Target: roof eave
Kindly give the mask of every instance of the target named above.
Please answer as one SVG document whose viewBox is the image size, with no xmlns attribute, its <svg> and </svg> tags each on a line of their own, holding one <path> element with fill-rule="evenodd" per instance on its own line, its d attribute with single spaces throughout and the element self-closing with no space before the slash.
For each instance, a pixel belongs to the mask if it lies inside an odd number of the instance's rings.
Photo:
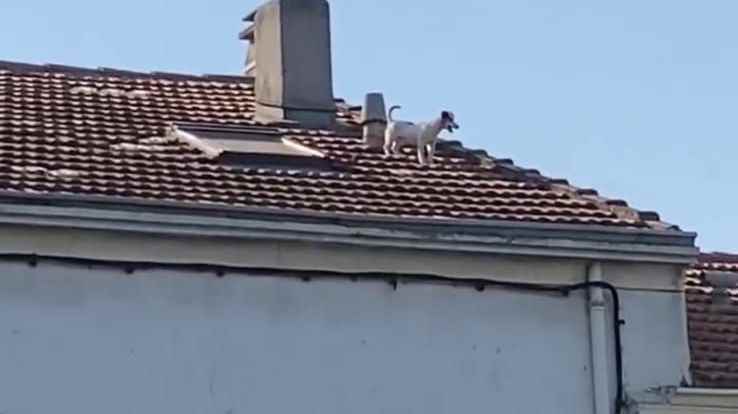
<svg viewBox="0 0 738 414">
<path fill-rule="evenodd" d="M 68 195 L 55 195 L 0 192 L 0 223 L 56 226 L 198 236 L 205 235 L 294 240 L 433 250 L 481 252 L 505 254 L 685 264 L 693 264 L 699 252 L 694 245 L 696 234 L 674 230 L 661 230 L 573 224 L 558 224 L 478 220 L 457 220 L 378 217 L 360 217 L 349 215 L 235 207 L 216 205 L 200 205 L 109 197 Z"/>
<path fill-rule="evenodd" d="M 738 406 L 738 389 L 691 388 L 684 387 L 677 389 L 675 394 L 671 398 L 671 404 L 675 406 L 684 407 L 710 407 L 713 411 L 709 412 L 724 412 L 717 409 L 730 409 L 735 410 Z"/>
<path fill-rule="evenodd" d="M 722 396 L 735 397 L 738 403 L 738 388 L 712 388 L 690 387 L 681 387 L 676 391 L 680 394 L 686 395 L 709 396 Z"/>
</svg>

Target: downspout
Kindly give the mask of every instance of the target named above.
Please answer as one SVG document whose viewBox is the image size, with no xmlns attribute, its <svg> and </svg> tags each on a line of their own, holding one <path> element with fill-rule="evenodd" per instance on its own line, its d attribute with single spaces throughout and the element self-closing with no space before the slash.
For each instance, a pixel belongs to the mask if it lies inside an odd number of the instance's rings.
<svg viewBox="0 0 738 414">
<path fill-rule="evenodd" d="M 608 328 L 607 323 L 606 304 L 602 289 L 598 287 L 591 287 L 589 298 L 590 342 L 594 396 L 594 414 L 611 414 L 611 408 L 613 399 L 610 395 L 608 354 L 607 349 Z M 603 282 L 602 263 L 594 262 L 589 265 L 587 277 L 588 282 Z"/>
</svg>

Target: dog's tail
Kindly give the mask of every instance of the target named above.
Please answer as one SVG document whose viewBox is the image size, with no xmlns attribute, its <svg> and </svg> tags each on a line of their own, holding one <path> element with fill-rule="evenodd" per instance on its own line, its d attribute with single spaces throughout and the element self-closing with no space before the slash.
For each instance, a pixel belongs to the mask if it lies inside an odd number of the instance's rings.
<svg viewBox="0 0 738 414">
<path fill-rule="evenodd" d="M 401 109 L 401 106 L 397 105 L 394 105 L 389 109 L 388 118 L 390 122 L 394 122 L 393 116 L 393 112 L 398 109 Z"/>
</svg>

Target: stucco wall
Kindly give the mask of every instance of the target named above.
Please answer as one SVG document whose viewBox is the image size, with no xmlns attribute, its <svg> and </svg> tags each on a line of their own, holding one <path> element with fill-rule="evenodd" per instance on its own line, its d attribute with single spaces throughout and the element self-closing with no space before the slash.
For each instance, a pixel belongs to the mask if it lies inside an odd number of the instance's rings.
<svg viewBox="0 0 738 414">
<path fill-rule="evenodd" d="M 266 275 L 229 275 L 222 279 L 210 274 L 149 270 L 127 275 L 121 269 L 43 262 L 34 268 L 22 263 L 0 261 L 0 412 L 8 414 L 71 412 L 82 414 L 150 412 L 169 413 L 490 413 L 592 413 L 587 307 L 584 293 L 565 298 L 555 296 L 429 284 L 401 284 L 396 291 L 384 281 L 316 280 L 310 282 Z M 678 383 L 684 350 L 641 347 L 681 338 L 681 321 L 673 316 L 680 304 L 674 293 L 625 291 L 624 307 L 629 323 L 625 336 L 626 372 L 629 383 L 638 386 Z"/>
<path fill-rule="evenodd" d="M 659 400 L 659 396 L 654 392 L 654 388 L 679 386 L 689 375 L 689 354 L 686 325 L 685 302 L 681 286 L 682 282 L 682 272 L 679 267 L 628 263 L 608 263 L 604 269 L 606 279 L 620 288 L 619 293 L 621 297 L 621 316 L 626 322 L 622 328 L 624 379 L 625 389 L 631 401 L 640 402 Z M 612 341 L 608 341 L 608 346 L 612 347 Z M 655 284 L 651 288 L 647 284 Z M 642 286 L 637 288 L 639 282 Z"/>
</svg>

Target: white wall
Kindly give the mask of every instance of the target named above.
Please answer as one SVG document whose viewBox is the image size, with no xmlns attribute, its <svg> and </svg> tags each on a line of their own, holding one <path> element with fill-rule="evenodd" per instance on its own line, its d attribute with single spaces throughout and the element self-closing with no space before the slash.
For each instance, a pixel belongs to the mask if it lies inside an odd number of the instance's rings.
<svg viewBox="0 0 738 414">
<path fill-rule="evenodd" d="M 221 280 L 210 274 L 144 270 L 128 276 L 122 270 L 44 262 L 34 268 L 22 263 L 0 262 L 0 414 L 70 413 L 81 414 L 154 413 L 368 413 L 592 413 L 587 307 L 585 296 L 580 293 L 569 298 L 495 290 L 478 292 L 473 289 L 430 284 L 400 285 L 397 291 L 383 281 L 318 280 L 309 282 L 265 275 L 229 275 Z M 626 316 L 634 318 L 632 331 L 626 334 L 626 366 L 629 383 L 640 385 L 678 384 L 683 350 L 649 351 L 641 356 L 640 346 L 682 338 L 681 321 L 670 313 L 680 306 L 675 294 L 624 292 Z"/>
</svg>

